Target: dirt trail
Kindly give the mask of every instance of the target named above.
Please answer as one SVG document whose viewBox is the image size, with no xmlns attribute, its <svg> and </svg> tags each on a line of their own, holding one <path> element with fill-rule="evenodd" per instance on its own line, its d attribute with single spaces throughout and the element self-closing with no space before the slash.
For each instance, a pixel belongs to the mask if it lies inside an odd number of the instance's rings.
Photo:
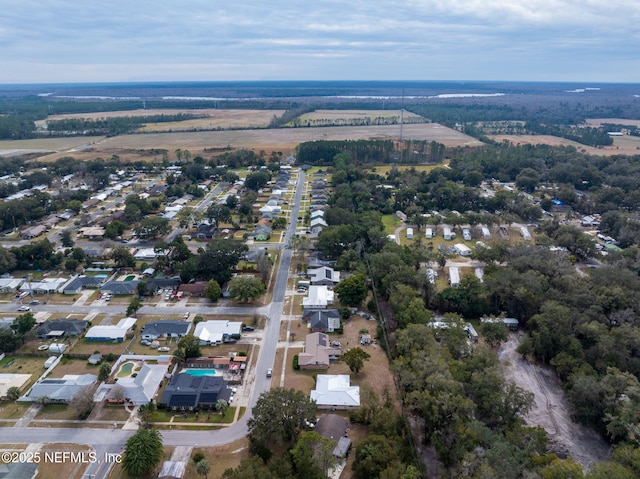
<svg viewBox="0 0 640 479">
<path fill-rule="evenodd" d="M 570 417 L 570 409 L 563 390 L 554 372 L 549 369 L 524 360 L 516 351 L 519 341 L 517 334 L 511 334 L 509 340 L 500 347 L 499 356 L 503 364 L 506 378 L 514 382 L 520 387 L 535 394 L 535 402 L 531 411 L 525 419 L 528 425 L 542 427 L 547 431 L 550 449 L 558 455 L 569 455 L 579 463 L 588 468 L 594 463 L 610 460 L 609 447 L 601 437 L 593 430 L 573 422 Z"/>
</svg>

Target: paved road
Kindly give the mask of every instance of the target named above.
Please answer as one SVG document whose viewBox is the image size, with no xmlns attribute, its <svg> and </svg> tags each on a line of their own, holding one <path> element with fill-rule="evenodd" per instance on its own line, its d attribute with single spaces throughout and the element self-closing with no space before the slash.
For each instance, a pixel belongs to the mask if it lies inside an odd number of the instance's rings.
<svg viewBox="0 0 640 479">
<path fill-rule="evenodd" d="M 231 314 L 239 310 L 244 314 L 256 312 L 266 314 L 268 318 L 266 323 L 256 366 L 255 377 L 251 398 L 244 415 L 240 420 L 226 428 L 214 431 L 162 431 L 163 443 L 167 446 L 177 446 L 208 447 L 226 444 L 245 437 L 248 431 L 247 424 L 253 407 L 262 393 L 269 390 L 271 386 L 271 378 L 266 378 L 266 369 L 273 366 L 279 337 L 280 325 L 292 253 L 290 249 L 283 248 L 277 271 L 272 302 L 267 306 L 255 309 L 231 307 L 222 307 L 216 308 L 192 306 L 184 308 L 166 307 L 147 307 L 140 309 L 141 313 L 158 313 L 158 311 L 169 310 L 173 313 L 187 311 L 197 312 L 201 308 L 210 314 L 214 310 L 227 312 L 219 314 Z M 94 447 L 101 462 L 97 462 L 88 466 L 84 474 L 95 479 L 105 479 L 110 467 L 103 461 L 105 453 L 121 453 L 124 442 L 136 431 L 118 429 L 28 428 L 4 428 L 0 436 L 0 444 L 43 443 L 68 443 L 87 444 Z M 290 238 L 295 234 L 305 174 L 301 172 L 296 188 L 295 200 L 287 233 Z M 81 306 L 60 306 L 66 312 L 73 312 L 73 307 L 82 312 L 103 308 L 112 311 L 116 306 L 105 306 L 97 308 Z M 42 305 L 38 309 L 53 311 L 59 306 L 54 305 Z M 15 307 L 15 303 L 0 305 L 0 311 Z"/>
</svg>

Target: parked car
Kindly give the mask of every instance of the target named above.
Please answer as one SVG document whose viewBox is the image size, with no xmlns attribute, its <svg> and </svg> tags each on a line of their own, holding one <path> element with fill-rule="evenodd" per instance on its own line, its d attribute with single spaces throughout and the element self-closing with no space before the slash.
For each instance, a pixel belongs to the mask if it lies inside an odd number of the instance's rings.
<svg viewBox="0 0 640 479">
<path fill-rule="evenodd" d="M 250 326 L 242 326 L 242 331 L 245 332 L 252 332 L 256 329 L 254 327 Z"/>
<path fill-rule="evenodd" d="M 190 316 L 190 312 L 186 312 L 184 315 L 184 318 L 185 320 L 189 318 Z"/>
<path fill-rule="evenodd" d="M 23 312 L 27 312 L 31 310 L 32 309 L 28 306 L 22 306 L 18 308 L 18 311 Z"/>
<path fill-rule="evenodd" d="M 40 303 L 40 301 L 38 300 L 33 300 L 28 304 L 33 305 L 39 305 Z"/>
<path fill-rule="evenodd" d="M 170 348 L 165 346 L 161 347 L 159 347 L 158 350 L 160 352 L 169 352 L 170 350 Z"/>
<path fill-rule="evenodd" d="M 146 346 L 150 345 L 151 343 L 151 342 L 145 339 L 144 339 L 140 341 L 140 344 Z"/>
<path fill-rule="evenodd" d="M 272 368 L 268 368 L 267 370 L 266 377 L 268 378 L 272 377 Z"/>
</svg>

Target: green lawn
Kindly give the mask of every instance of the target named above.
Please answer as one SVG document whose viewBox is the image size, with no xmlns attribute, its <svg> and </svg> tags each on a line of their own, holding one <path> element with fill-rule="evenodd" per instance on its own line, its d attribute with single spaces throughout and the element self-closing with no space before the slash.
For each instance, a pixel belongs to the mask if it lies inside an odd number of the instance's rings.
<svg viewBox="0 0 640 479">
<path fill-rule="evenodd" d="M 384 226 L 386 234 L 394 234 L 396 228 L 401 225 L 401 220 L 397 216 L 393 215 L 382 215 L 382 222 Z"/>
<path fill-rule="evenodd" d="M 173 416 L 173 423 L 184 423 L 221 424 L 228 424 L 232 422 L 235 415 L 236 408 L 232 406 L 227 409 L 224 416 L 222 416 L 215 411 L 204 411 L 199 413 L 174 411 L 163 409 L 159 409 L 152 414 L 152 422 L 170 422 Z"/>
</svg>

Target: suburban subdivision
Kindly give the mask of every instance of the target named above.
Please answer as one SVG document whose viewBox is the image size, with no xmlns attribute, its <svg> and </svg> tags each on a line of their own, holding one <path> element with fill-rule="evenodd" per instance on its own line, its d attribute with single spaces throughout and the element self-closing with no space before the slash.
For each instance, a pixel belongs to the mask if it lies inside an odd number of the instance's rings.
<svg viewBox="0 0 640 479">
<path fill-rule="evenodd" d="M 356 87 L 345 96 L 265 91 L 245 105 L 235 99 L 210 101 L 200 90 L 184 90 L 200 102 L 149 98 L 140 110 L 135 84 L 123 99 L 85 97 L 83 88 L 43 98 L 0 93 L 0 306 L 0 478 L 134 479 L 249 478 L 435 479 L 443 477 L 490 478 L 626 478 L 640 475 L 639 251 L 640 111 L 621 86 L 613 92 L 582 91 L 583 102 L 562 87 L 504 84 L 499 96 L 468 89 L 457 95 L 432 84 L 414 94 L 390 94 L 389 87 L 365 94 Z"/>
</svg>

